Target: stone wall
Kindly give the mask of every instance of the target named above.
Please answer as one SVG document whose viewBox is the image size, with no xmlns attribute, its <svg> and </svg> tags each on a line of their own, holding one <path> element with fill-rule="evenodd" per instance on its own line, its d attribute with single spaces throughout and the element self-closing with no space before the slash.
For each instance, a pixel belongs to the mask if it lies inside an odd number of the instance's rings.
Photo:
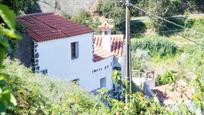
<svg viewBox="0 0 204 115">
<path fill-rule="evenodd" d="M 42 12 L 60 12 L 55 8 L 58 8 L 71 15 L 75 14 L 81 10 L 83 10 L 92 11 L 96 9 L 96 7 L 100 0 L 39 0 L 39 7 Z"/>
<path fill-rule="evenodd" d="M 26 66 L 27 67 L 32 67 L 32 63 L 33 49 L 33 43 L 32 38 L 30 38 L 27 34 L 23 34 L 22 36 L 22 40 L 21 40 L 17 43 L 17 47 L 16 51 L 14 55 L 14 57 L 20 60 L 22 64 Z"/>
</svg>

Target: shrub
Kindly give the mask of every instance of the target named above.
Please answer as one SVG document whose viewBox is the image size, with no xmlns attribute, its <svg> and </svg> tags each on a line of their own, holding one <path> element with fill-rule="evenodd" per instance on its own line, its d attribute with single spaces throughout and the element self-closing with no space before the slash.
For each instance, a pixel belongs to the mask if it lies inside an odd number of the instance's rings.
<svg viewBox="0 0 204 115">
<path fill-rule="evenodd" d="M 164 18 L 177 14 L 175 13 L 177 1 L 167 0 L 148 0 L 148 10 L 150 14 L 153 14 L 161 17 Z M 165 30 L 166 26 L 167 28 L 167 23 L 160 19 L 158 19 L 154 17 L 151 16 L 151 19 L 153 23 L 154 21 L 154 26 L 156 30 L 161 31 Z"/>
<path fill-rule="evenodd" d="M 81 11 L 77 14 L 71 17 L 71 21 L 72 19 L 73 21 L 81 24 L 84 25 L 88 26 L 93 29 L 97 31 L 98 27 L 100 24 L 100 23 L 99 19 L 94 19 L 92 18 L 90 13 L 86 11 L 82 11 L 84 10 Z M 66 18 L 66 15 L 63 16 Z"/>
<path fill-rule="evenodd" d="M 172 71 L 168 71 L 163 74 L 164 75 L 159 75 L 156 79 L 156 84 L 157 86 L 162 85 L 171 84 L 169 83 L 174 83 L 176 81 L 174 73 Z"/>
<path fill-rule="evenodd" d="M 195 19 L 191 19 L 194 20 L 193 27 L 192 28 L 198 31 L 203 32 L 204 32 L 204 18 L 202 17 L 203 18 Z"/>
<path fill-rule="evenodd" d="M 0 0 L 0 3 L 3 4 L 4 4 L 10 7 L 16 14 L 20 14 L 22 12 L 27 12 L 25 13 L 32 12 L 36 9 L 37 3 L 38 0 Z"/>
<path fill-rule="evenodd" d="M 138 40 L 136 39 L 132 40 L 132 50 L 135 51 L 138 49 L 149 50 L 151 55 L 151 56 L 155 56 L 157 55 L 161 57 L 168 56 L 173 56 L 177 53 L 177 49 L 178 50 L 176 45 L 172 42 L 168 40 L 161 38 L 157 39 L 138 39 Z"/>
<path fill-rule="evenodd" d="M 2 1 L 0 1 L 0 114 L 6 114 L 7 111 L 12 109 L 15 108 L 16 104 L 16 100 L 11 91 L 11 88 L 9 87 L 8 80 L 9 75 L 2 73 L 2 69 L 4 68 L 3 64 L 2 64 L 7 52 L 10 48 L 9 41 L 10 39 L 8 38 L 12 38 L 12 40 L 16 40 L 20 38 L 15 32 L 15 24 L 16 26 L 15 20 L 15 16 L 13 12 L 6 6 L 1 4 Z"/>
<path fill-rule="evenodd" d="M 89 114 L 106 113 L 110 110 L 104 106 L 98 98 L 90 94 L 84 90 L 73 84 L 71 84 L 66 81 L 56 80 L 40 74 L 33 74 L 31 70 L 23 66 L 17 61 L 16 60 L 12 61 L 8 59 L 7 58 L 4 62 L 4 64 L 5 68 L 1 71 L 4 73 L 8 73 L 9 76 L 8 83 L 11 88 L 13 93 L 16 98 L 17 102 L 17 107 L 11 111 L 10 112 L 10 113 L 15 114 L 83 114 Z"/>
<path fill-rule="evenodd" d="M 100 14 L 105 17 L 111 19 L 113 19 L 115 24 L 115 29 L 114 27 L 113 32 L 118 33 L 120 33 L 124 31 L 125 29 L 125 11 L 124 6 L 123 8 L 119 2 L 116 1 L 118 0 L 101 0 L 99 4 L 97 9 Z"/>
</svg>

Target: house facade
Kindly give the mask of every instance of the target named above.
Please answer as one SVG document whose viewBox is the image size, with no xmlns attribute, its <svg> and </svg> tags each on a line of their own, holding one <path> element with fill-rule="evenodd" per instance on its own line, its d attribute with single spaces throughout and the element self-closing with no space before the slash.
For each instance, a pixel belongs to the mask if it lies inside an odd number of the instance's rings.
<svg viewBox="0 0 204 115">
<path fill-rule="evenodd" d="M 111 36 L 109 33 L 107 36 L 101 35 L 106 38 L 104 42 L 110 42 L 109 46 L 101 44 L 103 45 L 96 45 L 97 37 L 91 29 L 82 25 L 72 22 L 52 13 L 40 13 L 38 14 L 32 14 L 18 17 L 17 22 L 22 24 L 26 27 L 26 31 L 28 35 L 33 41 L 32 49 L 32 65 L 34 72 L 39 72 L 55 78 L 65 80 L 69 82 L 72 81 L 76 82 L 83 88 L 89 91 L 92 91 L 101 88 L 106 88 L 110 90 L 112 89 L 112 70 L 114 67 L 114 63 L 113 61 L 116 56 L 114 54 L 112 50 L 111 43 L 114 41 L 111 41 Z"/>
</svg>

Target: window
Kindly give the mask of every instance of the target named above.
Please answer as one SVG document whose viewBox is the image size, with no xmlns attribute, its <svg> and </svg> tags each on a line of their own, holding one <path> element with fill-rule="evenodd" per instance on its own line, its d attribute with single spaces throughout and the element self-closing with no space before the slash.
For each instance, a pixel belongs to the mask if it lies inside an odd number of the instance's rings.
<svg viewBox="0 0 204 115">
<path fill-rule="evenodd" d="M 75 85 L 79 85 L 79 79 L 75 79 L 71 81 L 73 82 L 71 83 L 77 84 Z"/>
<path fill-rule="evenodd" d="M 100 88 L 105 88 L 106 86 L 106 78 L 104 77 L 105 78 L 101 78 L 100 81 Z"/>
<path fill-rule="evenodd" d="M 45 75 L 48 73 L 47 69 L 45 69 L 40 72 Z"/>
<path fill-rule="evenodd" d="M 77 59 L 79 55 L 78 54 L 78 42 L 75 42 L 71 43 L 71 58 L 73 59 Z"/>
<path fill-rule="evenodd" d="M 105 31 L 105 35 L 108 35 L 108 31 Z"/>
</svg>

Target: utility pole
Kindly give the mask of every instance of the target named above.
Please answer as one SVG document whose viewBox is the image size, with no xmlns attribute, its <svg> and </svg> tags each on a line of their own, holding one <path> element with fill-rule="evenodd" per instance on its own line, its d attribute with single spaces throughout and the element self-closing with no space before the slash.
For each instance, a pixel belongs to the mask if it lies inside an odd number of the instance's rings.
<svg viewBox="0 0 204 115">
<path fill-rule="evenodd" d="M 130 11 L 129 7 L 130 5 L 129 0 L 127 0 L 125 1 L 126 11 L 126 26 L 125 39 L 125 43 L 126 49 L 125 47 L 126 53 L 125 61 L 126 63 L 126 72 L 125 76 L 127 81 L 126 83 L 127 89 L 126 88 L 125 102 L 127 106 L 128 100 L 128 85 L 130 86 L 129 89 L 130 89 L 129 92 L 131 95 L 132 91 L 132 83 L 131 85 L 132 80 L 132 76 L 131 73 L 132 75 L 131 70 L 132 72 L 131 63 L 131 47 L 130 32 Z M 129 81 L 129 85 L 128 83 Z"/>
</svg>

